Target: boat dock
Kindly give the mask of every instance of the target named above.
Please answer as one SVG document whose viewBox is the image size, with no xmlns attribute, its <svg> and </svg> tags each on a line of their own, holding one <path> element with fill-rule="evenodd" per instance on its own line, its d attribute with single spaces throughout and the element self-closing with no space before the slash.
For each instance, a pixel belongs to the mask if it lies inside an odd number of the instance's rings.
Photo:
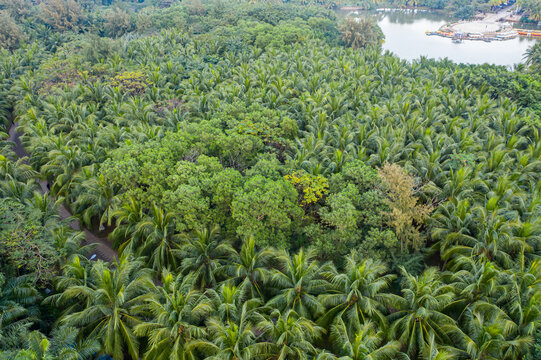
<svg viewBox="0 0 541 360">
<path fill-rule="evenodd" d="M 515 29 L 517 33 L 519 36 L 530 37 L 536 37 L 541 38 L 541 30 L 537 30 L 521 29 Z"/>
<path fill-rule="evenodd" d="M 443 28 L 437 31 L 426 31 L 426 35 L 431 36 L 439 36 L 449 38 L 453 40 L 453 42 L 459 43 L 463 40 L 475 40 L 488 42 L 493 41 L 501 41 L 513 39 L 519 36 L 524 37 L 533 37 L 541 39 L 541 30 L 517 29 L 509 28 L 503 29 L 500 31 L 483 33 L 481 32 L 457 32 L 447 28 Z"/>
<path fill-rule="evenodd" d="M 513 39 L 519 36 L 530 37 L 537 37 L 541 38 L 541 30 L 514 29 L 511 23 L 504 20 L 516 15 L 516 6 L 513 4 L 498 12 L 487 14 L 479 14 L 474 17 L 474 20 L 468 21 L 461 21 L 451 24 L 444 25 L 437 31 L 427 31 L 426 34 L 430 36 L 434 35 L 451 38 L 455 42 L 460 42 L 463 40 L 476 40 L 489 42 L 492 41 L 500 41 Z"/>
</svg>

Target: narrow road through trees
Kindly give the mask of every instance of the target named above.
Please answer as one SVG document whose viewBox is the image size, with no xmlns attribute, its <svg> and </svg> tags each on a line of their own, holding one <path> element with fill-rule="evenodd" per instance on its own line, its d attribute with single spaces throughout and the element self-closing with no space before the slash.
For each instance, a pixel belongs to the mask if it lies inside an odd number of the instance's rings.
<svg viewBox="0 0 541 360">
<path fill-rule="evenodd" d="M 116 251 L 112 248 L 111 244 L 106 238 L 97 236 L 87 229 L 83 229 L 85 236 L 85 241 L 84 245 L 93 244 L 97 244 L 92 254 L 95 254 L 98 259 L 110 262 L 118 257 Z M 21 143 L 18 131 L 18 123 L 14 122 L 9 130 L 9 140 L 15 144 L 14 151 L 19 158 L 28 157 L 29 155 L 24 148 Z M 70 219 L 70 227 L 76 230 L 81 230 L 80 222 L 75 218 L 72 215 L 64 205 L 59 206 L 59 214 L 61 219 Z M 48 182 L 44 180 L 40 180 L 39 183 L 41 192 L 46 193 L 49 191 Z"/>
</svg>

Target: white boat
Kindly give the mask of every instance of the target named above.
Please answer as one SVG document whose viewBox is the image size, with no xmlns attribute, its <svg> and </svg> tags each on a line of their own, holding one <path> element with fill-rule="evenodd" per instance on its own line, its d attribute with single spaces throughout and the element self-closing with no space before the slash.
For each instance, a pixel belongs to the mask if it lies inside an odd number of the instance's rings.
<svg viewBox="0 0 541 360">
<path fill-rule="evenodd" d="M 497 39 L 506 40 L 513 39 L 517 37 L 518 35 L 516 31 L 508 31 L 510 32 L 500 33 L 495 36 Z"/>
</svg>

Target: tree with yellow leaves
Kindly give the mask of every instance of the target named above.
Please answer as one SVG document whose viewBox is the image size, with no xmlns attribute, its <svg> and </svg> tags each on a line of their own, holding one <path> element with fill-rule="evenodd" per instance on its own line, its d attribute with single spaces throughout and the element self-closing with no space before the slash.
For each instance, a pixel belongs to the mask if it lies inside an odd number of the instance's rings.
<svg viewBox="0 0 541 360">
<path fill-rule="evenodd" d="M 386 201 L 391 210 L 387 214 L 390 225 L 394 230 L 401 244 L 401 249 L 403 250 L 410 247 L 417 250 L 422 246 L 424 240 L 422 234 L 419 230 L 424 221 L 429 215 L 433 209 L 432 206 L 418 203 L 418 199 L 415 195 L 416 186 L 414 178 L 398 165 L 385 163 L 382 168 L 378 169 L 379 175 L 382 181 L 383 189 L 386 195 Z"/>
</svg>

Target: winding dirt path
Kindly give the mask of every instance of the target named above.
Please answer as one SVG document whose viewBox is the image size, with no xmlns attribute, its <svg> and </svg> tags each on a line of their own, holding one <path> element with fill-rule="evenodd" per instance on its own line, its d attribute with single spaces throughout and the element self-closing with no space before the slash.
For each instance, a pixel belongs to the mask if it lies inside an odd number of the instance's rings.
<svg viewBox="0 0 541 360">
<path fill-rule="evenodd" d="M 93 244 L 97 244 L 90 257 L 95 256 L 95 257 L 104 261 L 111 262 L 119 257 L 111 244 L 106 238 L 97 236 L 93 233 L 86 229 L 82 229 L 85 235 L 84 245 Z M 17 130 L 18 128 L 18 123 L 14 122 L 9 130 L 9 140 L 15 144 L 14 151 L 19 158 L 29 157 L 29 155 L 21 144 L 20 136 Z M 72 229 L 81 230 L 81 226 L 78 219 L 72 217 L 72 215 L 64 205 L 59 206 L 59 214 L 61 219 L 66 219 L 70 220 L 69 224 Z M 41 193 L 49 193 L 49 185 L 47 181 L 41 180 L 39 182 Z"/>
</svg>

